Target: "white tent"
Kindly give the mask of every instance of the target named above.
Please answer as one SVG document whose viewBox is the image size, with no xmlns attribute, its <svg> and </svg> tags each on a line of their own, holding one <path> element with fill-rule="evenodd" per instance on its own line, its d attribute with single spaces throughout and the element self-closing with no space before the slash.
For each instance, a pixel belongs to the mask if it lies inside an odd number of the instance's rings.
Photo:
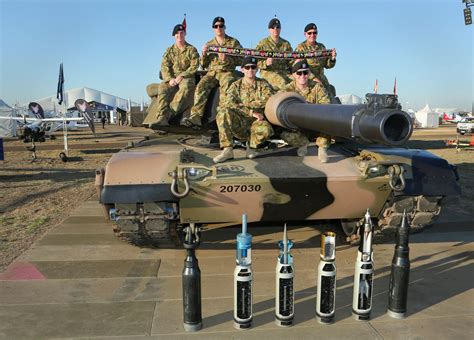
<svg viewBox="0 0 474 340">
<path fill-rule="evenodd" d="M 430 108 L 428 104 L 426 104 L 426 106 L 420 110 L 415 113 L 415 116 L 416 120 L 422 128 L 438 128 L 439 126 L 439 115 Z"/>
<path fill-rule="evenodd" d="M 95 102 L 99 103 L 126 111 L 128 111 L 128 99 L 123 98 L 106 93 L 102 91 L 97 90 L 86 87 L 72 89 L 65 91 L 64 95 L 68 108 L 73 108 L 74 104 L 77 99 L 83 99 L 89 102 L 95 101 Z M 57 105 L 57 100 L 56 95 L 52 96 L 36 100 L 34 100 L 42 106 L 44 111 L 53 111 L 62 109 Z M 27 102 L 24 106 L 28 106 Z"/>
<path fill-rule="evenodd" d="M 16 120 L 10 119 L 0 119 L 0 138 L 11 137 L 16 137 Z M 14 117 L 14 109 L 13 109 L 0 99 L 0 116 L 9 117 Z"/>
<path fill-rule="evenodd" d="M 363 103 L 363 99 L 360 97 L 356 95 L 352 94 L 345 94 L 341 95 L 338 95 L 339 98 L 342 104 L 361 104 Z"/>
</svg>

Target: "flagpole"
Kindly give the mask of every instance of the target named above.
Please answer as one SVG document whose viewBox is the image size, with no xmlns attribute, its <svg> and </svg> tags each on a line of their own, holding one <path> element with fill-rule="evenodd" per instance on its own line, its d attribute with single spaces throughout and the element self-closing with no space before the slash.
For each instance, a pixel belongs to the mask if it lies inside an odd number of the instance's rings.
<svg viewBox="0 0 474 340">
<path fill-rule="evenodd" d="M 69 157 L 68 148 L 68 134 L 66 122 L 67 102 L 67 100 L 65 96 L 64 85 L 64 84 L 63 63 L 61 61 L 60 68 L 60 73 L 59 77 L 60 79 L 58 83 L 61 82 L 61 99 L 63 103 L 63 131 L 64 147 L 64 151 L 66 156 Z"/>
</svg>

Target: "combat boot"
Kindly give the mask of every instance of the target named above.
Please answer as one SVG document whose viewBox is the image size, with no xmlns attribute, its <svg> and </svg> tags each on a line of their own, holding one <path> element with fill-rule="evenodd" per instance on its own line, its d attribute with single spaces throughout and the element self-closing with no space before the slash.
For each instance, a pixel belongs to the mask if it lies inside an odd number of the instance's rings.
<svg viewBox="0 0 474 340">
<path fill-rule="evenodd" d="M 247 147 L 246 152 L 246 154 L 247 158 L 252 159 L 256 158 L 257 157 L 257 153 L 256 150 L 249 147 Z"/>
<path fill-rule="evenodd" d="M 297 155 L 301 157 L 302 157 L 306 156 L 308 152 L 307 145 L 302 145 L 304 146 L 300 146 L 297 150 Z"/>
<path fill-rule="evenodd" d="M 328 161 L 328 156 L 327 152 L 328 148 L 326 147 L 319 147 L 318 150 L 318 159 L 323 163 L 327 163 Z"/>
<path fill-rule="evenodd" d="M 232 147 L 225 147 L 221 153 L 217 156 L 213 158 L 213 162 L 216 163 L 220 163 L 234 158 L 233 149 Z"/>
<path fill-rule="evenodd" d="M 200 129 L 202 125 L 201 120 L 201 118 L 197 117 L 184 117 L 180 123 L 185 126 L 188 127 L 195 129 Z"/>
<path fill-rule="evenodd" d="M 169 126 L 169 124 L 168 120 L 165 116 L 161 116 L 155 123 L 151 124 L 152 129 L 154 126 L 159 127 Z"/>
</svg>

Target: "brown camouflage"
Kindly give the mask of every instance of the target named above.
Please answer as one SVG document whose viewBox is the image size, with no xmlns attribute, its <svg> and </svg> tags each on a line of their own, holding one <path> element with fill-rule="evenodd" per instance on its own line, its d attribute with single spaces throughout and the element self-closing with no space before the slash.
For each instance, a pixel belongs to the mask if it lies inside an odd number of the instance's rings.
<svg viewBox="0 0 474 340">
<path fill-rule="evenodd" d="M 296 81 L 293 81 L 285 87 L 283 92 L 295 92 L 303 96 L 308 103 L 319 104 L 329 104 L 330 100 L 328 95 L 324 87 L 319 83 L 309 79 L 308 82 L 308 88 L 304 91 L 300 90 L 296 85 Z M 309 143 L 308 137 L 299 131 L 289 131 L 287 130 L 281 133 L 281 138 L 291 146 L 300 146 L 305 145 Z M 318 137 L 316 139 L 316 144 L 320 147 L 328 147 L 331 142 L 331 136 L 324 134 L 318 134 Z"/>
<path fill-rule="evenodd" d="M 190 118 L 192 122 L 198 125 L 204 114 L 205 107 L 211 91 L 218 86 L 220 86 L 220 100 L 222 100 L 230 84 L 234 82 L 238 78 L 235 72 L 235 67 L 240 64 L 240 58 L 233 56 L 225 56 L 225 60 L 221 60 L 217 54 L 213 53 L 207 53 L 201 57 L 201 66 L 209 72 L 201 79 L 196 88 L 194 98 L 194 105 L 192 108 Z M 219 44 L 216 38 L 214 38 L 206 43 L 209 46 L 221 46 L 238 48 L 242 47 L 239 41 L 232 37 L 225 35 L 223 43 Z"/>
<path fill-rule="evenodd" d="M 334 67 L 336 63 L 336 60 L 332 61 L 330 57 L 326 57 L 324 58 L 318 58 L 316 59 L 312 58 L 308 58 L 307 60 L 310 69 L 313 75 L 312 77 L 317 77 L 324 85 L 329 93 L 329 82 L 327 78 L 324 74 L 324 68 L 329 69 Z M 303 51 L 308 52 L 306 51 L 314 52 L 326 49 L 325 45 L 317 42 L 314 46 L 310 44 L 305 40 L 296 47 L 295 51 Z"/>
<path fill-rule="evenodd" d="M 164 81 L 160 84 L 154 83 L 147 86 L 147 92 L 152 101 L 147 110 L 148 115 L 146 119 L 147 124 L 151 124 L 163 117 L 169 119 L 178 114 L 182 113 L 188 108 L 192 106 L 195 87 L 195 74 L 199 65 L 199 55 L 195 47 L 186 42 L 183 51 L 174 44 L 167 49 L 163 56 L 161 68 L 161 75 Z M 179 85 L 172 87 L 167 83 L 172 79 L 177 77 L 182 75 L 183 79 Z"/>
<path fill-rule="evenodd" d="M 266 65 L 266 59 L 259 59 L 258 64 L 260 71 L 260 76 L 269 82 L 275 90 L 281 89 L 292 80 L 289 75 L 291 67 L 291 60 L 287 59 L 274 59 L 271 65 Z M 257 45 L 255 49 L 259 50 L 272 51 L 285 52 L 293 50 L 290 43 L 286 40 L 281 38 L 275 43 L 271 37 L 263 38 Z"/>
<path fill-rule="evenodd" d="M 229 88 L 216 116 L 216 120 L 219 130 L 220 147 L 227 147 L 232 146 L 232 141 L 233 137 L 240 139 L 249 139 L 251 148 L 256 148 L 273 134 L 273 130 L 270 123 L 266 121 L 257 121 L 252 115 L 252 113 L 259 113 L 263 115 L 266 102 L 273 93 L 271 86 L 264 80 L 260 79 L 256 79 L 254 84 L 250 84 L 243 78 L 234 82 Z"/>
</svg>

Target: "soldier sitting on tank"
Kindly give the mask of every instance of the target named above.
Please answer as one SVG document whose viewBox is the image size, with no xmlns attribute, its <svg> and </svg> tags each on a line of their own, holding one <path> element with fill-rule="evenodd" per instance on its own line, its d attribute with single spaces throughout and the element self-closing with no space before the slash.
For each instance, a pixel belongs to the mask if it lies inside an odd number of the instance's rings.
<svg viewBox="0 0 474 340">
<path fill-rule="evenodd" d="M 260 70 L 260 76 L 269 82 L 275 90 L 280 90 L 287 84 L 291 82 L 289 75 L 291 60 L 267 58 L 258 61 L 258 65 Z M 269 21 L 268 27 L 270 35 L 259 42 L 256 47 L 257 50 L 274 51 L 283 52 L 292 51 L 291 44 L 286 40 L 280 37 L 281 29 L 281 23 L 279 19 L 274 18 Z"/>
<path fill-rule="evenodd" d="M 242 66 L 244 77 L 233 83 L 228 90 L 224 101 L 220 106 L 216 118 L 217 125 L 219 130 L 219 135 L 220 147 L 224 150 L 212 160 L 216 163 L 220 163 L 233 158 L 233 138 L 248 140 L 247 158 L 254 158 L 256 155 L 255 149 L 258 147 L 273 135 L 273 130 L 271 124 L 265 120 L 264 113 L 265 105 L 269 97 L 273 94 L 273 90 L 266 80 L 257 78 L 256 74 L 258 70 L 256 58 L 248 56 L 243 59 Z"/>
<path fill-rule="evenodd" d="M 192 106 L 195 87 L 195 74 L 199 65 L 199 55 L 197 49 L 193 46 L 185 41 L 186 31 L 183 25 L 179 24 L 174 26 L 172 33 L 175 39 L 175 44 L 166 49 L 162 59 L 161 72 L 163 82 L 159 84 L 151 84 L 147 86 L 147 93 L 151 97 L 152 101 L 148 109 L 148 115 L 154 115 L 154 122 L 150 124 L 152 127 L 169 126 L 169 120 Z"/>
<path fill-rule="evenodd" d="M 292 67 L 292 75 L 294 80 L 284 88 L 282 92 L 295 92 L 303 96 L 308 103 L 317 104 L 329 104 L 330 100 L 326 90 L 319 80 L 317 78 L 309 79 L 310 75 L 309 63 L 303 59 L 303 60 L 296 61 Z M 305 156 L 307 153 L 307 145 L 310 143 L 308 137 L 300 131 L 291 131 L 285 130 L 279 136 L 290 145 L 295 146 L 299 146 L 297 152 L 299 156 Z M 320 133 L 316 140 L 316 144 L 318 147 L 318 157 L 322 163 L 326 163 L 328 159 L 327 150 L 331 141 L 331 137 Z"/>
<path fill-rule="evenodd" d="M 310 70 L 312 74 L 311 79 L 315 77 L 319 79 L 322 83 L 326 89 L 331 98 L 335 97 L 335 90 L 333 86 L 329 84 L 328 78 L 324 75 L 324 68 L 329 69 L 334 67 L 336 63 L 336 58 L 337 54 L 335 49 L 332 49 L 330 53 L 330 57 L 318 58 L 310 59 L 308 62 Z M 325 45 L 316 41 L 318 30 L 317 26 L 313 23 L 308 23 L 304 29 L 305 41 L 297 45 L 295 51 L 306 52 L 315 52 L 326 49 Z"/>
<path fill-rule="evenodd" d="M 225 20 L 221 17 L 215 17 L 212 23 L 215 35 L 214 39 L 210 40 L 203 46 L 202 51 L 201 64 L 204 69 L 207 69 L 207 73 L 199 82 L 196 89 L 194 99 L 194 105 L 192 108 L 190 118 L 184 118 L 182 122 L 183 125 L 197 129 L 201 127 L 202 123 L 201 121 L 203 116 L 207 101 L 212 90 L 220 85 L 220 101 L 222 101 L 229 86 L 238 78 L 234 70 L 238 65 L 241 59 L 238 57 L 226 55 L 222 53 L 216 54 L 207 53 L 208 46 L 218 46 L 236 48 L 242 47 L 238 40 L 225 34 Z"/>
</svg>

